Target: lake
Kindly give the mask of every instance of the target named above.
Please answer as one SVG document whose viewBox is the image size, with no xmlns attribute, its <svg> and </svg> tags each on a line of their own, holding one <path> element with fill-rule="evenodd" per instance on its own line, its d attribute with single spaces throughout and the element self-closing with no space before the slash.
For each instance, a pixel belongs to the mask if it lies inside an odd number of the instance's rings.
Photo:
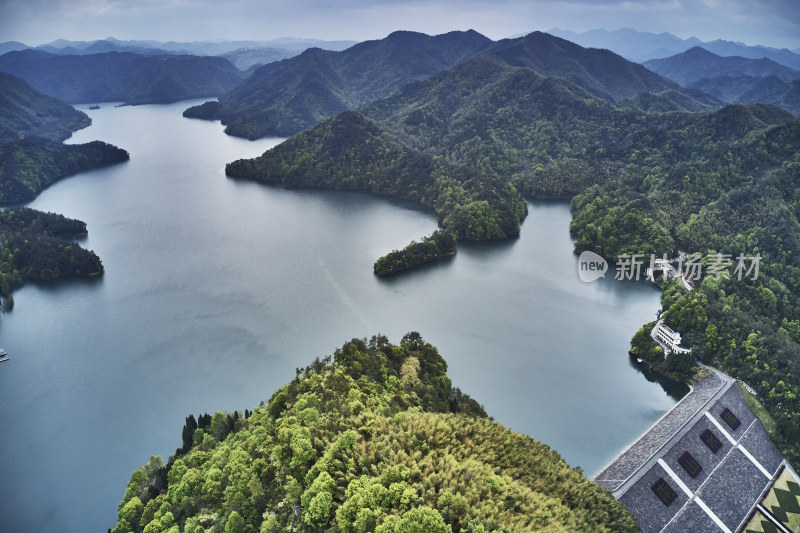
<svg viewBox="0 0 800 533">
<path fill-rule="evenodd" d="M 46 190 L 29 206 L 87 221 L 89 235 L 78 242 L 101 257 L 106 273 L 97 279 L 31 284 L 14 293 L 15 309 L 0 318 L 0 344 L 12 358 L 0 367 L 0 429 L 0 530 L 20 532 L 104 531 L 113 525 L 130 473 L 153 455 L 169 456 L 181 443 L 181 429 L 187 414 L 252 409 L 318 356 L 327 356 L 349 339 L 382 333 L 397 343 L 405 332 L 418 331 L 446 358 L 453 383 L 479 401 L 496 420 L 551 445 L 572 465 L 592 476 L 671 407 L 680 393 L 643 378 L 627 356 L 631 336 L 659 308 L 659 292 L 650 284 L 615 281 L 611 275 L 590 284 L 579 281 L 569 230 L 570 212 L 568 203 L 533 202 L 519 238 L 508 242 L 463 244 L 455 258 L 386 280 L 373 276 L 372 263 L 380 256 L 436 229 L 436 215 L 413 204 L 359 193 L 285 190 L 225 178 L 224 165 L 235 159 L 259 155 L 282 139 L 243 140 L 225 136 L 221 124 L 183 118 L 180 113 L 196 101 L 175 104 L 86 110 L 94 125 L 75 134 L 69 142 L 107 141 L 130 151 L 130 162 L 66 179 Z"/>
</svg>

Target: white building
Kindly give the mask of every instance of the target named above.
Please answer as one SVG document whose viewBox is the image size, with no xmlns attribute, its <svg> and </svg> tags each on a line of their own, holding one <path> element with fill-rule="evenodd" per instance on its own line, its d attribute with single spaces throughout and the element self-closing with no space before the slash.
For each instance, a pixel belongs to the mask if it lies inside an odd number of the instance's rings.
<svg viewBox="0 0 800 533">
<path fill-rule="evenodd" d="M 665 360 L 669 351 L 677 353 L 687 353 L 692 352 L 690 348 L 680 346 L 681 340 L 681 336 L 679 332 L 674 331 L 660 320 L 659 320 L 654 328 L 652 334 L 655 339 L 665 347 Z"/>
</svg>

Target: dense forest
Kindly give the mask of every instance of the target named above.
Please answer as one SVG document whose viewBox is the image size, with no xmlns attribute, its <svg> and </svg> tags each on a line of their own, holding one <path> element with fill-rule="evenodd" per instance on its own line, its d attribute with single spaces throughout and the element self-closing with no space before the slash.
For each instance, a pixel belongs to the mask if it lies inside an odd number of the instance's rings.
<svg viewBox="0 0 800 533">
<path fill-rule="evenodd" d="M 67 218 L 62 215 L 42 212 L 26 208 L 0 210 L 0 295 L 3 309 L 10 310 L 13 306 L 12 291 L 20 287 L 25 280 L 50 280 L 71 276 L 94 276 L 103 273 L 103 266 L 97 255 L 84 249 L 69 239 L 87 234 L 85 222 Z"/>
<path fill-rule="evenodd" d="M 316 531 L 426 533 L 510 531 L 639 531 L 633 517 L 610 493 L 586 479 L 579 469 L 571 469 L 552 449 L 530 437 L 509 430 L 488 418 L 480 405 L 451 384 L 444 359 L 416 333 L 409 333 L 395 346 L 382 336 L 347 342 L 331 356 L 296 371 L 298 376 L 252 412 L 189 416 L 183 429 L 182 445 L 166 463 L 157 456 L 133 473 L 118 511 L 119 519 L 113 533 L 243 532 Z"/>
<path fill-rule="evenodd" d="M 729 135 L 734 128 L 707 128 L 717 117 L 710 115 L 690 129 L 674 135 L 673 143 L 685 145 L 684 157 L 675 157 L 680 151 L 642 153 L 642 164 L 626 168 L 614 185 L 596 186 L 573 199 L 575 214 L 573 225 L 580 248 L 591 248 L 612 259 L 624 249 L 629 253 L 645 252 L 674 254 L 677 250 L 701 254 L 704 271 L 697 290 L 686 293 L 670 283 L 664 291 L 661 316 L 673 328 L 679 330 L 697 358 L 720 367 L 750 384 L 760 395 L 778 427 L 772 438 L 793 463 L 800 461 L 800 251 L 800 121 L 754 130 L 740 136 Z M 723 110 L 734 119 L 751 120 L 748 108 L 734 107 Z M 648 228 L 662 247 L 645 247 L 641 228 Z M 753 260 L 739 260 L 759 256 L 758 271 L 752 270 Z"/>
<path fill-rule="evenodd" d="M 150 103 L 169 103 L 184 99 L 220 96 L 235 87 L 243 78 L 242 73 L 229 61 L 220 57 L 203 57 L 184 55 L 147 55 L 124 52 L 112 52 L 83 55 L 57 55 L 35 50 L 23 50 L 0 55 L 0 70 L 23 79 L 42 92 L 70 103 L 121 102 L 132 105 Z"/>
</svg>

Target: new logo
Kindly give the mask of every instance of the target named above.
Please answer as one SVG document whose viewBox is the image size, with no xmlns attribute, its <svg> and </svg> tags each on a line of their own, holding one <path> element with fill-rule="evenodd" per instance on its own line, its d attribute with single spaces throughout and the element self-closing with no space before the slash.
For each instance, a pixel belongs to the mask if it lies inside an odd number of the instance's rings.
<svg viewBox="0 0 800 533">
<path fill-rule="evenodd" d="M 608 264 L 604 258 L 593 252 L 589 251 L 585 251 L 580 254 L 578 261 L 578 272 L 580 279 L 584 282 L 592 282 L 603 276 L 604 278 L 608 268 Z"/>
</svg>

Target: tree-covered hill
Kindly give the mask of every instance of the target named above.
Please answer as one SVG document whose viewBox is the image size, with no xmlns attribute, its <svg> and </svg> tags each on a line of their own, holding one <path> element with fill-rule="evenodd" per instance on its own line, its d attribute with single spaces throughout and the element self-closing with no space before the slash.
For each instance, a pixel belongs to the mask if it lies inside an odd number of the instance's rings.
<svg viewBox="0 0 800 533">
<path fill-rule="evenodd" d="M 501 59 L 510 66 L 525 67 L 530 68 L 542 76 L 563 78 L 583 88 L 592 94 L 610 102 L 615 102 L 642 93 L 658 93 L 668 90 L 680 90 L 680 86 L 658 75 L 639 64 L 631 62 L 608 50 L 585 48 L 566 40 L 541 32 L 533 32 L 523 38 L 505 39 L 492 44 L 484 53 Z"/>
<path fill-rule="evenodd" d="M 60 100 L 37 91 L 25 81 L 12 75 L 0 72 L 0 145 L 29 136 L 38 136 L 61 142 L 70 136 L 72 132 L 88 126 L 91 122 L 88 116 Z"/>
<path fill-rule="evenodd" d="M 499 531 L 519 532 L 560 531 L 626 532 L 639 530 L 630 514 L 611 494 L 585 478 L 579 469 L 571 469 L 554 451 L 530 437 L 514 433 L 488 418 L 481 407 L 449 382 L 446 361 L 416 333 L 409 333 L 395 346 L 382 336 L 347 342 L 329 358 L 317 360 L 253 412 L 189 416 L 183 429 L 183 444 L 165 465 L 158 456 L 133 473 L 120 507 L 115 533 L 224 531 L 228 533 L 302 531 L 457 533 Z"/>
<path fill-rule="evenodd" d="M 428 77 L 454 65 L 485 47 L 492 41 L 474 31 L 456 32 L 433 36 L 412 32 L 403 31 L 393 33 L 384 39 L 364 42 L 340 52 L 312 48 L 295 57 L 266 65 L 258 69 L 245 81 L 217 102 L 212 102 L 191 108 L 183 114 L 188 117 L 221 120 L 229 134 L 254 139 L 268 135 L 289 136 L 336 114 L 390 94 L 407 83 Z"/>
<path fill-rule="evenodd" d="M 645 113 L 629 99 L 617 106 L 592 95 L 582 88 L 562 78 L 545 78 L 526 67 L 512 67 L 494 57 L 478 56 L 432 78 L 406 87 L 388 98 L 363 108 L 362 112 L 380 122 L 404 141 L 423 152 L 440 155 L 455 164 L 463 164 L 511 182 L 525 195 L 568 197 L 608 178 L 609 164 L 617 164 L 628 145 L 639 134 L 653 135 L 693 120 L 697 116 L 689 113 Z M 650 97 L 669 101 L 668 108 L 678 106 L 681 99 L 672 90 Z"/>
<path fill-rule="evenodd" d="M 376 123 L 354 112 L 345 112 L 289 139 L 255 159 L 234 161 L 226 167 L 226 175 L 287 187 L 316 187 L 330 189 L 361 190 L 417 201 L 435 210 L 443 230 L 461 239 L 477 240 L 498 239 L 516 236 L 527 211 L 526 203 L 512 186 L 496 177 L 483 175 L 469 168 L 448 164 L 438 158 L 421 153 L 400 143 Z M 439 244 L 440 252 L 430 254 L 419 246 L 408 249 L 405 256 L 429 255 L 430 261 L 454 251 L 454 242 L 444 246 L 446 240 L 442 234 Z M 401 260 L 391 269 L 385 259 L 376 269 L 377 274 L 386 274 L 405 269 Z"/>
<path fill-rule="evenodd" d="M 58 55 L 32 50 L 10 52 L 0 56 L 0 70 L 24 79 L 40 91 L 71 103 L 81 103 L 119 101 L 129 104 L 168 103 L 184 99 L 220 96 L 235 87 L 242 80 L 242 75 L 236 67 L 224 58 L 181 55 L 146 55 L 123 52 L 113 52 L 83 55 Z"/>
</svg>

